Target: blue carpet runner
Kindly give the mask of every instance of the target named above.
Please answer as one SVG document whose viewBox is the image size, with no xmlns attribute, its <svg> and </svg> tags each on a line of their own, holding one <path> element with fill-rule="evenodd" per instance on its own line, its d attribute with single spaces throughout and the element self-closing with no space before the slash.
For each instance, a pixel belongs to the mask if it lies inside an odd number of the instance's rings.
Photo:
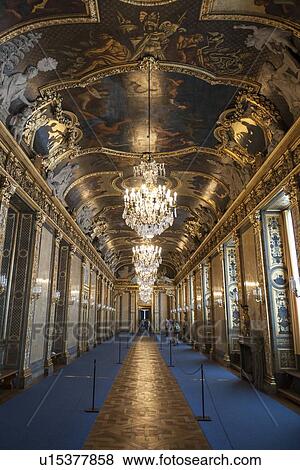
<svg viewBox="0 0 300 470">
<path fill-rule="evenodd" d="M 194 351 L 187 344 L 180 344 L 172 348 L 174 368 L 170 368 L 183 392 L 195 415 L 200 415 L 202 411 L 201 404 L 201 384 L 199 367 L 203 362 L 206 380 L 205 385 L 206 414 L 212 418 L 212 422 L 201 422 L 200 426 L 213 449 L 256 449 L 260 450 L 267 449 L 300 449 L 300 415 L 286 407 L 270 396 L 255 389 L 246 381 L 241 379 L 230 371 L 214 362 L 210 361 L 206 356 Z M 169 362 L 169 346 L 164 339 L 162 354 L 167 363 Z"/>
<path fill-rule="evenodd" d="M 110 341 L 98 346 L 94 349 L 80 357 L 69 365 L 59 370 L 57 374 L 44 379 L 27 390 L 23 391 L 0 406 L 0 449 L 81 449 L 86 438 L 98 414 L 84 413 L 85 409 L 91 407 L 93 360 L 97 359 L 96 392 L 95 408 L 100 408 L 107 396 L 121 366 L 117 364 L 118 360 L 118 344 Z M 123 338 L 122 349 L 122 359 L 127 353 L 126 339 Z"/>
</svg>

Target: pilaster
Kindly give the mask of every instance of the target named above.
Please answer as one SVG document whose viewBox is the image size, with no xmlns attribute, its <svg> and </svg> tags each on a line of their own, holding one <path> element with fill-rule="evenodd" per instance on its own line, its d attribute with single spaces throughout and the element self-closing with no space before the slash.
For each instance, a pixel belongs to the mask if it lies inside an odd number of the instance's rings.
<svg viewBox="0 0 300 470">
<path fill-rule="evenodd" d="M 0 175 L 0 274 L 1 272 L 2 260 L 6 229 L 8 211 L 11 198 L 15 193 L 16 189 L 16 185 L 10 182 L 10 180 Z"/>
<path fill-rule="evenodd" d="M 272 345 L 270 325 L 270 314 L 268 304 L 268 295 L 264 262 L 262 231 L 262 223 L 260 210 L 255 212 L 256 213 L 250 215 L 249 219 L 253 227 L 254 231 L 256 250 L 256 257 L 258 273 L 258 281 L 262 291 L 261 313 L 262 327 L 262 331 L 264 339 L 265 360 L 266 372 L 265 379 L 266 387 L 271 391 L 276 389 L 276 381 L 274 375 L 274 366 L 272 350 Z M 241 321 L 241 330 L 243 335 L 243 331 L 248 331 L 242 314 Z"/>
<path fill-rule="evenodd" d="M 51 355 L 52 349 L 52 344 L 54 337 L 54 323 L 56 303 L 58 301 L 57 294 L 58 263 L 59 257 L 60 243 L 62 239 L 62 233 L 58 231 L 55 238 L 54 249 L 52 267 L 51 290 L 51 300 L 47 319 L 46 336 L 46 346 L 45 348 L 46 352 L 44 366 L 46 375 L 50 375 L 53 371 L 53 364 Z"/>
<path fill-rule="evenodd" d="M 30 297 L 26 327 L 24 346 L 23 360 L 20 365 L 19 384 L 22 388 L 31 384 L 32 380 L 32 373 L 30 367 L 31 343 L 33 322 L 35 313 L 36 303 L 38 293 L 36 291 L 36 285 L 38 274 L 42 229 L 46 219 L 45 215 L 40 212 L 36 214 L 35 225 L 35 237 L 33 251 L 33 260 L 30 285 Z"/>
<path fill-rule="evenodd" d="M 230 366 L 230 346 L 229 327 L 227 303 L 226 294 L 225 287 L 224 289 L 225 283 L 225 273 L 224 252 L 224 246 L 223 244 L 218 246 L 218 251 L 221 258 L 222 270 L 222 294 L 223 292 L 222 305 L 224 318 L 225 332 L 225 343 L 226 341 L 225 348 L 226 348 L 223 359 L 226 366 Z"/>
</svg>

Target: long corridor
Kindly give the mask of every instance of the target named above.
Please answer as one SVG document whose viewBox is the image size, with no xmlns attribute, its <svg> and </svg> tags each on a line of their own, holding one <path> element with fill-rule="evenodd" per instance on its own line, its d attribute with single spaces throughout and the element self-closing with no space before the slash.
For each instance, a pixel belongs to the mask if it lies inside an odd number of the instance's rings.
<svg viewBox="0 0 300 470">
<path fill-rule="evenodd" d="M 200 429 L 195 418 L 176 381 L 159 352 L 156 341 L 150 337 L 141 337 L 132 347 L 104 405 L 100 412 L 85 444 L 85 449 L 210 449 L 207 441 Z"/>
</svg>

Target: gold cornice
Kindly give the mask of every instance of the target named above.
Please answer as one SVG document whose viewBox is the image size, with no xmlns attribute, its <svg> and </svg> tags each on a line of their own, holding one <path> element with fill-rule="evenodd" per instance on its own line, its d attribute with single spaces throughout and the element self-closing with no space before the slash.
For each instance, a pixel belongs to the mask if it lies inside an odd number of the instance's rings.
<svg viewBox="0 0 300 470">
<path fill-rule="evenodd" d="M 98 5 L 98 0 L 89 0 L 85 2 L 86 8 L 86 16 L 82 16 L 78 14 L 63 15 L 59 17 L 54 17 L 49 16 L 43 20 L 39 18 L 20 23 L 21 25 L 14 26 L 0 34 L 0 45 L 22 34 L 41 28 L 59 25 L 63 24 L 94 23 L 100 23 L 100 17 Z"/>
<path fill-rule="evenodd" d="M 228 85 L 258 93 L 261 87 L 259 83 L 253 80 L 240 78 L 234 78 L 230 76 L 218 76 L 207 70 L 197 66 L 173 62 L 157 61 L 155 70 L 165 72 L 174 72 L 192 76 L 200 80 L 204 80 L 212 85 L 219 85 L 221 84 Z M 107 77 L 135 71 L 141 71 L 141 62 L 133 62 L 109 67 L 105 67 L 98 71 L 87 75 L 80 79 L 74 80 L 56 81 L 43 86 L 39 88 L 41 95 L 46 94 L 46 92 L 56 92 L 72 88 L 84 88 L 91 84 L 93 84 Z"/>
<path fill-rule="evenodd" d="M 186 264 L 182 268 L 180 272 L 175 279 L 176 285 L 191 271 L 201 262 L 209 257 L 216 250 L 218 245 L 228 239 L 233 231 L 239 229 L 248 219 L 250 214 L 263 207 L 286 183 L 291 176 L 299 171 L 300 167 L 300 163 L 290 170 L 277 185 L 268 191 L 264 178 L 269 175 L 272 181 L 275 175 L 280 175 L 279 169 L 282 164 L 284 159 L 292 166 L 290 151 L 293 151 L 300 142 L 299 134 L 300 132 L 300 117 L 298 119 L 283 138 L 272 152 L 268 158 L 259 169 L 236 199 L 194 253 Z M 245 205 L 248 196 L 257 189 L 261 183 L 266 193 L 265 197 L 262 197 L 258 204 L 253 208 L 247 212 Z M 236 216 L 237 212 L 243 209 L 245 213 L 241 220 L 236 223 L 234 228 L 225 233 L 222 227 L 229 226 L 229 221 Z M 212 244 L 211 248 L 201 259 L 201 252 L 207 246 L 216 238 L 218 233 L 222 233 L 225 235 L 220 237 L 216 246 Z"/>
<path fill-rule="evenodd" d="M 259 23 L 270 27 L 277 28 L 285 30 L 290 31 L 296 36 L 300 38 L 300 26 L 290 20 L 269 15 L 263 16 L 252 15 L 242 14 L 234 14 L 222 12 L 218 13 L 212 13 L 213 0 L 204 0 L 200 9 L 199 21 L 204 21 L 206 20 L 211 21 L 231 21 L 250 22 Z"/>
<path fill-rule="evenodd" d="M 74 153 L 70 158 L 74 159 L 86 156 L 92 154 L 101 154 L 114 157 L 130 159 L 141 159 L 144 153 L 138 153 L 115 150 L 104 147 L 89 147 L 87 148 L 82 148 Z M 218 149 L 214 148 L 197 146 L 192 146 L 181 149 L 173 151 L 167 152 L 153 152 L 153 156 L 156 160 L 161 159 L 179 157 L 184 157 L 196 153 L 204 153 L 215 156 L 221 159 L 225 156 L 223 154 L 219 153 Z"/>
</svg>

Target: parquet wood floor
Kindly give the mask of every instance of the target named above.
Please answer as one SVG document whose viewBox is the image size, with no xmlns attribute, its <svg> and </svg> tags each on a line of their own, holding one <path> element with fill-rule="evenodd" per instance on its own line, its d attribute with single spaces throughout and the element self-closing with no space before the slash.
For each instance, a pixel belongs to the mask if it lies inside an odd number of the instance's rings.
<svg viewBox="0 0 300 470">
<path fill-rule="evenodd" d="M 155 341 L 148 337 L 142 337 L 132 346 L 122 367 L 87 439 L 84 446 L 85 449 L 125 449 L 130 450 L 153 449 L 210 449 L 206 439 L 201 431 L 195 418 L 178 385 L 161 356 Z"/>
</svg>

